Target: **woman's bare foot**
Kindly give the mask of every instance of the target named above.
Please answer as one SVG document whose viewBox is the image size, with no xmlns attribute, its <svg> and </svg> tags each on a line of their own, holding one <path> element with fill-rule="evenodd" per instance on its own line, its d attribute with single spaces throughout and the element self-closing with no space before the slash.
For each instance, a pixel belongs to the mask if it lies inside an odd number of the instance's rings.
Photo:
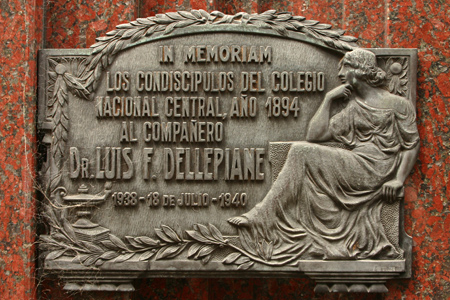
<svg viewBox="0 0 450 300">
<path fill-rule="evenodd" d="M 237 217 L 229 218 L 228 221 L 231 224 L 237 226 L 249 226 L 250 224 L 249 220 L 245 217 L 243 216 L 239 216 Z"/>
</svg>

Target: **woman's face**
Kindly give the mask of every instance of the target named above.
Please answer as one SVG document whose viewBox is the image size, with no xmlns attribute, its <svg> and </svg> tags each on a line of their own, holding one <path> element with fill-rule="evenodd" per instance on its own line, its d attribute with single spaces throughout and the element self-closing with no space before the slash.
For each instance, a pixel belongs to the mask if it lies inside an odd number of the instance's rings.
<svg viewBox="0 0 450 300">
<path fill-rule="evenodd" d="M 349 65 L 345 63 L 343 63 L 339 71 L 338 76 L 343 84 L 349 84 L 353 86 L 357 83 L 358 80 L 355 73 L 355 69 Z"/>
</svg>

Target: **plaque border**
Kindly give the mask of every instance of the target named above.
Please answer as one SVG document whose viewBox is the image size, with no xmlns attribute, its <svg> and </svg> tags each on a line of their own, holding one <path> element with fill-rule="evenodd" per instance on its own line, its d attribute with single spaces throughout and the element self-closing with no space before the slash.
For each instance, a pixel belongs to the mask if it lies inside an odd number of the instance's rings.
<svg viewBox="0 0 450 300">
<path fill-rule="evenodd" d="M 110 248 L 108 255 L 92 242 L 82 241 L 83 248 L 91 251 L 96 255 L 87 255 L 76 261 L 64 259 L 64 254 L 71 249 L 48 251 L 48 246 L 62 240 L 56 240 L 51 236 L 61 228 L 65 231 L 61 239 L 72 241 L 76 238 L 76 233 L 66 217 L 63 202 L 64 197 L 70 197 L 62 186 L 58 186 L 63 153 L 57 151 L 65 147 L 64 129 L 68 132 L 70 118 L 64 107 L 67 103 L 67 94 L 71 93 L 81 100 L 90 100 L 103 70 L 109 66 L 119 52 L 149 42 L 193 34 L 211 33 L 215 32 L 255 34 L 297 40 L 344 53 L 357 47 L 356 38 L 344 35 L 345 30 L 331 30 L 331 26 L 286 13 L 277 13 L 274 9 L 261 14 L 240 13 L 233 15 L 226 15 L 221 12 L 192 11 L 188 12 L 167 13 L 122 24 L 101 38 L 89 49 L 39 50 L 39 98 L 38 127 L 42 136 L 41 144 L 46 147 L 46 158 L 39 171 L 41 190 L 48 195 L 48 203 L 43 203 L 43 214 L 50 226 L 50 235 L 40 235 L 40 248 L 42 252 L 40 267 L 49 275 L 57 275 L 66 281 L 65 290 L 106 290 L 129 291 L 134 290 L 130 283 L 133 279 L 143 277 L 169 277 L 212 276 L 227 277 L 231 276 L 246 277 L 297 277 L 307 275 L 318 281 L 317 292 L 328 292 L 337 291 L 346 292 L 359 291 L 365 288 L 366 292 L 386 292 L 383 288 L 376 285 L 390 278 L 409 278 L 411 274 L 411 262 L 412 240 L 403 230 L 403 202 L 400 206 L 400 243 L 405 252 L 405 260 L 395 260 L 396 266 L 389 269 L 390 261 L 341 261 L 329 268 L 318 262 L 310 261 L 290 271 L 273 273 L 269 270 L 241 272 L 254 265 L 248 261 L 235 265 L 237 258 L 228 258 L 231 266 L 211 271 L 196 270 L 195 265 L 180 271 L 168 272 L 166 263 L 149 265 L 147 260 L 158 252 L 148 252 L 142 263 L 127 262 L 130 256 L 127 252 L 135 241 L 139 247 L 146 243 L 131 236 L 127 244 L 113 235 L 109 234 Z M 417 49 L 371 49 L 377 56 L 394 57 L 409 57 L 407 79 L 411 87 L 406 95 L 415 105 L 416 99 L 417 63 Z M 187 235 L 198 241 L 205 239 L 218 246 L 227 246 L 227 240 L 213 225 L 205 226 L 200 224 Z M 156 231 L 159 240 L 147 240 L 148 247 L 163 243 L 166 248 L 185 241 L 172 228 L 165 226 Z M 78 57 L 81 68 L 78 74 L 70 73 L 65 64 L 50 57 Z M 90 195 L 89 206 L 96 207 L 109 195 L 110 189 L 106 184 L 102 194 Z M 174 257 L 185 249 L 186 245 L 162 254 L 162 258 Z M 343 277 L 338 281 L 346 286 L 337 290 L 336 279 L 329 279 L 330 274 Z M 43 108 L 51 109 L 55 103 L 59 107 L 53 115 Z M 205 255 L 199 257 L 205 264 L 209 261 L 207 250 Z M 347 271 L 338 270 L 348 264 L 354 269 Z M 370 278 L 362 285 L 361 276 Z M 375 265 L 385 265 L 384 269 L 376 269 Z M 155 29 L 146 37 L 150 28 Z M 53 90 L 49 91 L 49 85 L 53 85 Z"/>
</svg>

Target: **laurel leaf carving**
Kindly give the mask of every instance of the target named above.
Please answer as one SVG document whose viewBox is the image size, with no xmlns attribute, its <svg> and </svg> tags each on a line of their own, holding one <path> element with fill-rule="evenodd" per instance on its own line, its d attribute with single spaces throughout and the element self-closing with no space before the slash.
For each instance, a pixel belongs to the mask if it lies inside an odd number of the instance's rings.
<svg viewBox="0 0 450 300">
<path fill-rule="evenodd" d="M 222 261 L 225 264 L 231 264 L 235 262 L 241 255 L 239 252 L 234 252 L 230 254 Z"/>
<path fill-rule="evenodd" d="M 344 31 L 331 29 L 331 25 L 321 23 L 315 20 L 308 20 L 301 16 L 294 16 L 288 12 L 281 12 L 277 13 L 276 10 L 269 10 L 259 14 L 249 14 L 242 12 L 232 15 L 228 15 L 218 11 L 214 11 L 210 13 L 203 10 L 193 10 L 189 11 L 170 12 L 163 14 L 158 14 L 154 17 L 140 18 L 133 22 L 118 25 L 115 30 L 108 32 L 106 36 L 97 38 L 96 43 L 91 46 L 93 50 L 91 56 L 87 58 L 87 63 L 85 73 L 91 74 L 86 78 L 84 78 L 84 87 L 86 91 L 82 90 L 83 94 L 87 97 L 88 93 L 96 88 L 100 75 L 101 68 L 107 68 L 113 60 L 112 57 L 125 48 L 126 43 L 134 43 L 157 32 L 163 32 L 164 35 L 169 34 L 179 28 L 184 28 L 194 25 L 208 25 L 235 24 L 249 26 L 254 26 L 269 30 L 273 30 L 283 36 L 287 36 L 289 31 L 301 33 L 314 38 L 333 48 L 341 50 L 350 50 L 356 47 L 356 38 L 344 35 Z"/>
</svg>

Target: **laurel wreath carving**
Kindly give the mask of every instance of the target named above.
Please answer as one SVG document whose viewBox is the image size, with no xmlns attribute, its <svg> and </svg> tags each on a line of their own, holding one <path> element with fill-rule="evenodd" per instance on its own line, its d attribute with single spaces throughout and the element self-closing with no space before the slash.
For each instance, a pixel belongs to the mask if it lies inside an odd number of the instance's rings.
<svg viewBox="0 0 450 300">
<path fill-rule="evenodd" d="M 231 247 L 239 252 L 232 252 L 223 260 L 223 264 L 236 265 L 239 270 L 245 270 L 253 266 L 254 262 L 245 252 L 237 246 L 231 244 L 213 224 L 207 226 L 200 224 L 193 225 L 193 230 L 187 230 L 186 234 L 192 239 L 186 239 L 169 226 L 163 225 L 159 228 L 153 228 L 157 239 L 146 236 L 125 236 L 126 242 L 112 234 L 108 234 L 108 239 L 95 243 L 81 239 L 77 236 L 73 226 L 66 217 L 66 207 L 48 203 L 45 207 L 44 215 L 52 230 L 51 235 L 40 235 L 40 241 L 41 249 L 48 252 L 46 259 L 53 260 L 66 256 L 78 261 L 84 265 L 99 267 L 106 262 L 120 263 L 133 259 L 138 261 L 161 260 L 174 258 L 184 251 L 189 244 L 188 259 L 199 260 L 204 264 L 209 262 L 215 250 L 225 247 Z"/>
<path fill-rule="evenodd" d="M 67 207 L 49 202 L 44 207 L 44 216 L 52 230 L 49 235 L 40 235 L 40 248 L 47 252 L 46 259 L 54 260 L 64 256 L 77 260 L 85 266 L 100 267 L 106 262 L 120 263 L 131 260 L 137 261 L 162 260 L 172 259 L 188 248 L 187 253 L 188 259 L 197 260 L 204 264 L 208 263 L 217 249 L 228 248 L 229 254 L 222 260 L 223 264 L 236 266 L 238 270 L 246 270 L 252 267 L 256 262 L 272 266 L 282 266 L 287 262 L 270 262 L 273 250 L 273 244 L 264 240 L 256 245 L 257 255 L 253 255 L 242 248 L 239 243 L 232 242 L 220 232 L 218 228 L 211 224 L 207 226 L 200 224 L 195 224 L 192 230 L 185 230 L 186 238 L 167 225 L 163 225 L 159 228 L 154 228 L 155 237 L 143 236 L 125 236 L 124 240 L 110 233 L 106 239 L 96 243 L 78 237 L 74 227 L 67 218 Z"/>
<path fill-rule="evenodd" d="M 48 59 L 48 68 L 49 83 L 47 89 L 47 118 L 53 123 L 52 136 L 52 143 L 50 149 L 50 162 L 47 162 L 45 173 L 47 178 L 50 178 L 45 190 L 51 193 L 58 187 L 61 180 L 61 163 L 64 156 L 66 143 L 68 138 L 69 126 L 68 97 L 68 91 L 77 97 L 81 99 L 87 100 L 88 92 L 78 78 L 82 74 L 85 67 L 86 58 L 76 57 L 72 58 L 63 58 L 58 60 L 52 59 Z"/>
<path fill-rule="evenodd" d="M 48 204 L 46 207 L 46 218 L 53 231 L 50 235 L 44 235 L 40 237 L 40 241 L 42 249 L 50 252 L 46 255 L 46 259 L 56 259 L 64 255 L 80 261 L 83 265 L 90 266 L 100 266 L 109 260 L 118 263 L 130 260 L 134 257 L 139 261 L 145 261 L 154 256 L 156 260 L 167 259 L 174 257 L 181 253 L 187 245 L 187 241 L 183 240 L 173 229 L 167 226 L 163 225 L 159 228 L 154 229 L 159 239 L 155 239 L 145 236 L 132 237 L 126 236 L 127 243 L 126 243 L 113 234 L 109 234 L 108 239 L 104 240 L 99 243 L 95 243 L 78 238 L 73 227 L 63 214 L 64 208 L 60 207 L 57 209 Z"/>
<path fill-rule="evenodd" d="M 259 28 L 273 30 L 283 36 L 287 36 L 289 31 L 302 33 L 318 40 L 330 47 L 341 50 L 351 50 L 356 47 L 357 38 L 345 35 L 345 30 L 331 29 L 331 25 L 312 20 L 308 20 L 301 16 L 295 16 L 288 12 L 277 12 L 273 10 L 269 10 L 260 14 L 249 14 L 241 12 L 234 15 L 229 15 L 216 11 L 209 13 L 203 10 L 192 10 L 190 11 L 169 12 L 146 18 L 140 18 L 130 23 L 118 25 L 115 30 L 108 32 L 106 36 L 97 38 L 95 44 L 91 46 L 92 54 L 87 58 L 85 70 L 79 78 L 86 90 L 82 90 L 84 99 L 96 88 L 103 69 L 107 68 L 112 62 L 115 56 L 129 44 L 159 32 L 166 35 L 178 29 L 196 25 L 212 25 L 231 24 L 255 26 Z"/>
</svg>

